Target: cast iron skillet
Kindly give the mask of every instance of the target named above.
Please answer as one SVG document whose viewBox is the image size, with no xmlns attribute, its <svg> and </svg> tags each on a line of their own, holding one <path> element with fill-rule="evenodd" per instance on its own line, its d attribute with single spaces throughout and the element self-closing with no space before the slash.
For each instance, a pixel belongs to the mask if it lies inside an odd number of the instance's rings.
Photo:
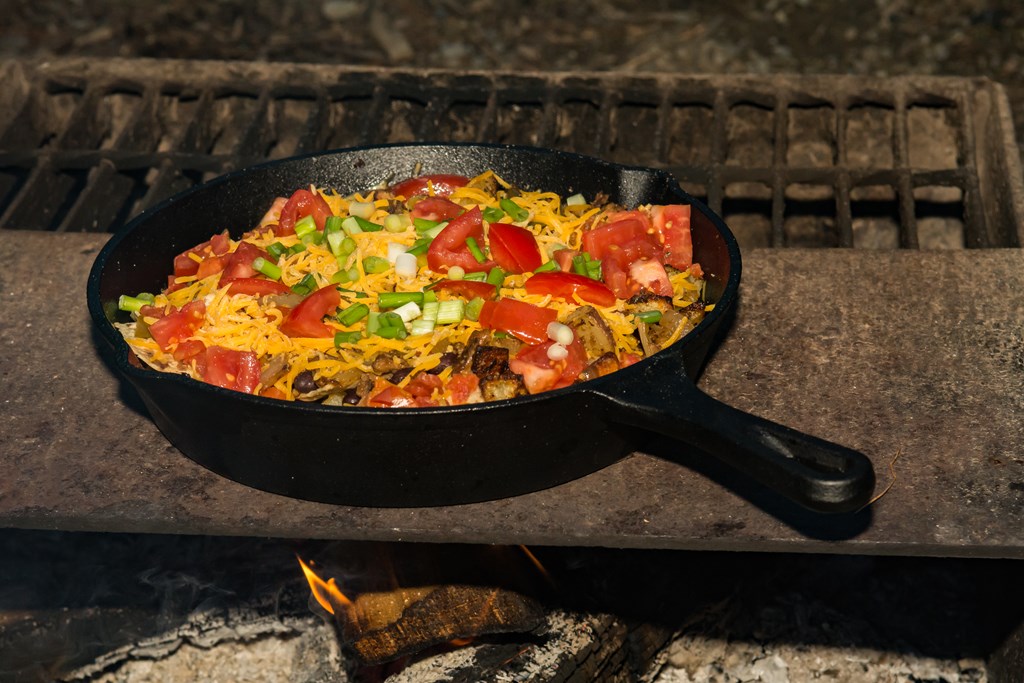
<svg viewBox="0 0 1024 683">
<path fill-rule="evenodd" d="M 720 326 L 734 307 L 740 276 L 740 255 L 735 239 L 719 217 L 689 195 L 667 173 L 615 165 L 573 154 L 532 148 L 489 145 L 430 144 L 369 147 L 314 154 L 260 165 L 212 180 L 144 212 L 113 237 L 97 257 L 88 281 L 88 306 L 100 334 L 112 347 L 114 364 L 139 393 L 160 430 L 186 455 L 217 473 L 250 486 L 293 497 L 340 504 L 389 507 L 446 505 L 495 499 L 551 487 L 595 471 L 628 455 L 647 431 L 664 434 L 721 459 L 782 494 L 815 511 L 848 512 L 864 505 L 873 491 L 874 473 L 869 460 L 862 454 L 733 409 L 702 393 L 693 384 Z M 416 409 L 374 409 L 287 402 L 247 395 L 142 367 L 112 325 L 119 294 L 158 290 L 165 284 L 174 256 L 226 227 L 235 238 L 256 224 L 274 199 L 311 183 L 348 193 L 422 173 L 459 173 L 471 176 L 490 169 L 521 187 L 592 197 L 601 190 L 621 205 L 691 203 L 694 257 L 707 275 L 706 298 L 717 305 L 693 331 L 664 351 L 611 375 L 555 391 L 511 400 L 462 406 Z"/>
</svg>

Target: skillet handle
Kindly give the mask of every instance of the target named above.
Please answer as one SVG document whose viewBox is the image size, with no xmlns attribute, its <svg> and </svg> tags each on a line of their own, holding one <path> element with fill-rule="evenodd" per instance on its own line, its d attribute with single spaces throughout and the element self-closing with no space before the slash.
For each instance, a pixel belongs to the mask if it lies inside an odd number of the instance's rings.
<svg viewBox="0 0 1024 683">
<path fill-rule="evenodd" d="M 701 449 L 794 501 L 814 511 L 832 513 L 856 511 L 867 504 L 874 490 L 875 474 L 870 460 L 862 453 L 800 432 L 731 407 L 701 392 L 686 375 L 679 374 L 673 381 L 663 376 L 646 384 L 651 390 L 639 401 L 598 390 L 593 392 L 613 402 L 610 420 L 675 438 Z"/>
</svg>

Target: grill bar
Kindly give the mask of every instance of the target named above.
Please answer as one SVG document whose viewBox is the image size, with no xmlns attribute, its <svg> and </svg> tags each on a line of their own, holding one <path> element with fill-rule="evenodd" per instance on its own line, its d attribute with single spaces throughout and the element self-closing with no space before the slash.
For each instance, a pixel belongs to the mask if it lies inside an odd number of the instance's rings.
<svg viewBox="0 0 1024 683">
<path fill-rule="evenodd" d="M 319 66 L 148 62 L 144 60 L 89 63 L 69 59 L 45 64 L 8 63 L 3 68 L 16 88 L 6 96 L 9 114 L 0 118 L 0 228 L 112 232 L 145 207 L 212 176 L 264 160 L 326 148 L 414 140 L 481 141 L 558 147 L 625 163 L 669 169 L 689 191 L 718 211 L 743 210 L 727 217 L 744 246 L 888 246 L 862 238 L 868 221 L 853 208 L 863 192 L 889 203 L 897 237 L 889 246 L 907 248 L 1020 247 L 1024 199 L 1014 147 L 988 142 L 1013 140 L 1001 88 L 987 81 L 945 78 L 890 79 L 885 86 L 860 78 L 622 76 L 611 74 L 494 74 L 334 68 Z"/>
</svg>

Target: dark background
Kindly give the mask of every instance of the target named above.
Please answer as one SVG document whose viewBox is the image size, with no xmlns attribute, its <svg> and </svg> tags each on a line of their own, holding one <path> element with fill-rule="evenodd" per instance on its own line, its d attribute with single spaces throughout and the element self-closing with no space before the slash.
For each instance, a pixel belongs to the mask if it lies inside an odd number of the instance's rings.
<svg viewBox="0 0 1024 683">
<path fill-rule="evenodd" d="M 615 70 L 624 72 L 727 73 L 841 73 L 884 76 L 916 74 L 988 77 L 1005 85 L 1016 115 L 1018 140 L 1022 139 L 1021 113 L 1024 109 L 1024 4 L 1010 0 L 942 0 L 930 2 L 887 0 L 816 3 L 805 0 L 722 0 L 712 3 L 613 0 L 508 2 L 497 0 L 392 0 L 384 4 L 358 0 L 229 0 L 141 2 L 126 0 L 0 0 L 0 58 L 44 58 L 54 56 L 140 57 L 290 61 L 359 65 L 498 70 Z"/>
</svg>

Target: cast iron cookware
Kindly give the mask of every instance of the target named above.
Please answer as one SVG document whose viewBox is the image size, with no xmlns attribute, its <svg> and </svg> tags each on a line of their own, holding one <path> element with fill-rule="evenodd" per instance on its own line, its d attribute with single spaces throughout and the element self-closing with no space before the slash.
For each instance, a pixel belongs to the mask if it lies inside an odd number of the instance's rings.
<svg viewBox="0 0 1024 683">
<path fill-rule="evenodd" d="M 459 144 L 412 144 L 357 148 L 313 154 L 259 165 L 214 179 L 144 212 L 113 237 L 97 257 L 89 277 L 87 296 L 91 315 L 102 337 L 112 346 L 114 365 L 137 390 L 160 430 L 187 456 L 217 473 L 249 486 L 293 497 L 339 504 L 390 507 L 446 505 L 495 499 L 543 489 L 586 475 L 621 459 L 653 432 L 679 439 L 681 448 L 694 447 L 729 464 L 810 509 L 826 512 L 852 511 L 864 505 L 874 489 L 873 467 L 863 454 L 738 411 L 702 393 L 693 383 L 722 324 L 736 304 L 741 262 L 736 240 L 721 219 L 701 203 L 680 190 L 677 182 L 665 172 L 620 166 L 569 153 L 525 147 Z M 600 191 L 622 205 L 690 203 L 694 258 L 707 274 L 706 299 L 717 305 L 690 334 L 650 358 L 604 377 L 546 393 L 503 401 L 451 407 L 409 409 L 337 407 L 253 397 L 141 366 L 112 324 L 119 294 L 161 289 L 175 256 L 227 227 L 234 238 L 255 226 L 275 198 L 313 184 L 347 194 L 422 173 L 456 173 L 471 176 L 490 169 L 520 187 L 593 197 Z"/>
</svg>

